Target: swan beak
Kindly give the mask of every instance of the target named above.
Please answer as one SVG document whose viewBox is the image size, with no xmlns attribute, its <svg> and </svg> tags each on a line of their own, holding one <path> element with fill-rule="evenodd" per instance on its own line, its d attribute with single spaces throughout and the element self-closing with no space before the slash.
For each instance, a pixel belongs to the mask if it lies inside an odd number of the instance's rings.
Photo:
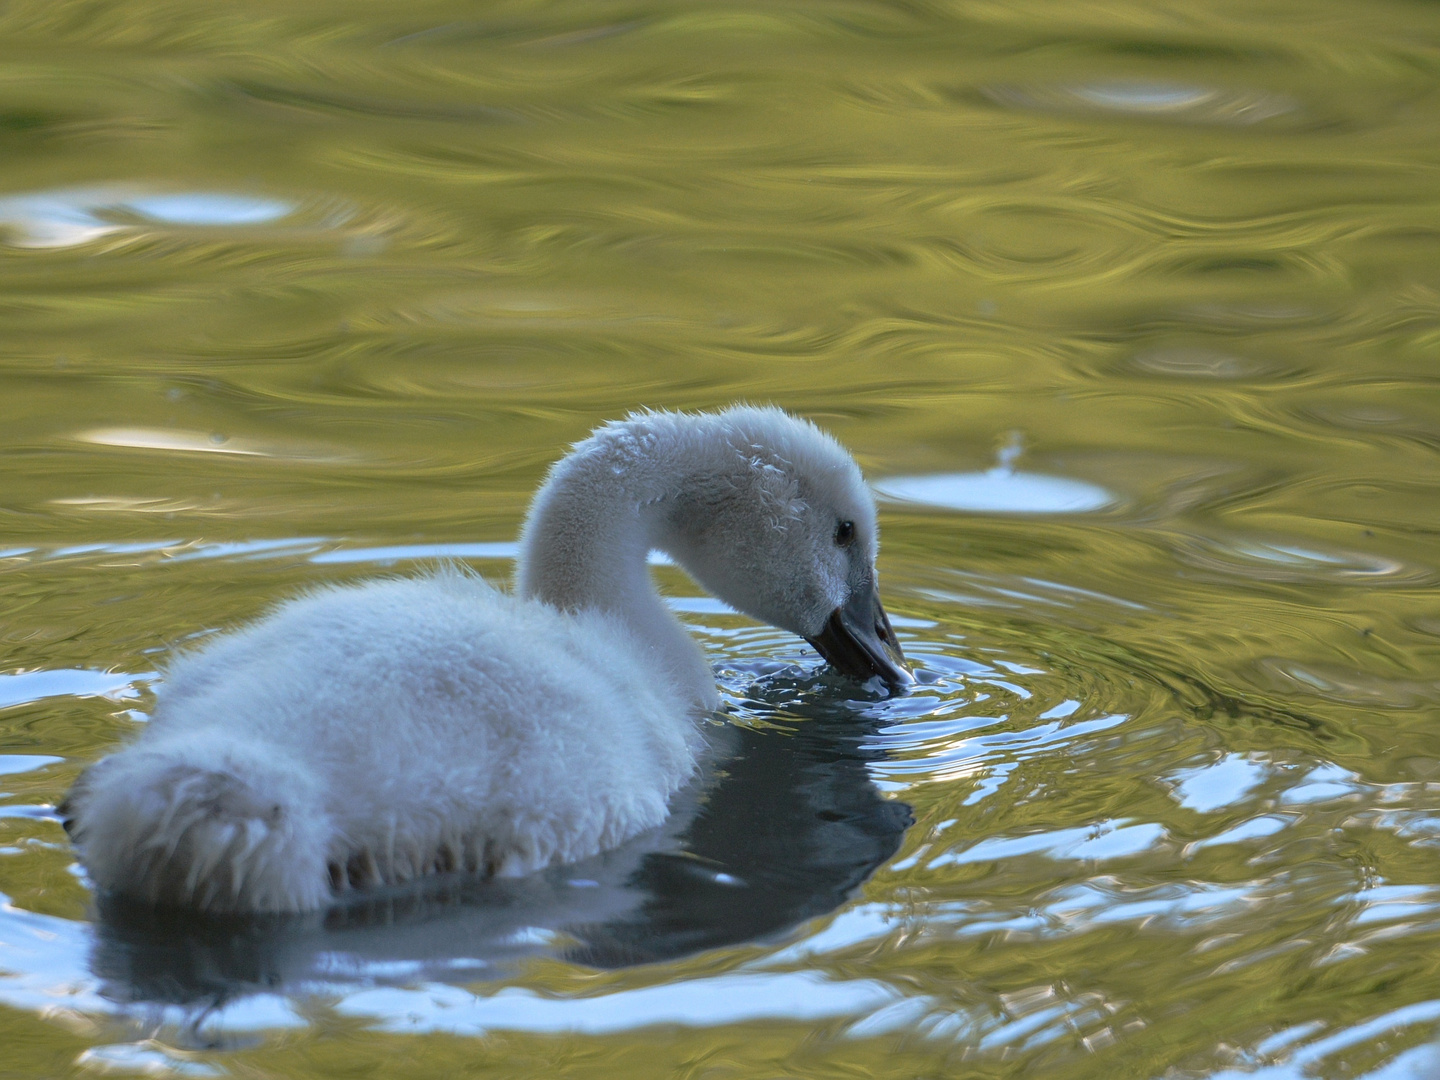
<svg viewBox="0 0 1440 1080">
<path fill-rule="evenodd" d="M 835 609 L 818 635 L 807 639 L 826 661 L 843 673 L 865 680 L 878 675 L 894 690 L 913 684 L 916 680 L 904 656 L 879 597 L 873 578 L 868 585 L 855 591 L 844 605 Z"/>
</svg>

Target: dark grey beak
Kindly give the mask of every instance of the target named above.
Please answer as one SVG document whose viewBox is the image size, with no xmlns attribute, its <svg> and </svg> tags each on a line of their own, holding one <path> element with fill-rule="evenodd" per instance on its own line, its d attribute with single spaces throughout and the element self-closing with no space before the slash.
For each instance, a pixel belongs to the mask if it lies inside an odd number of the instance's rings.
<svg viewBox="0 0 1440 1080">
<path fill-rule="evenodd" d="M 894 690 L 912 684 L 916 681 L 907 663 L 882 605 L 873 577 L 867 585 L 855 591 L 844 605 L 834 610 L 819 635 L 807 639 L 826 661 L 843 673 L 865 680 L 878 675 Z"/>
</svg>

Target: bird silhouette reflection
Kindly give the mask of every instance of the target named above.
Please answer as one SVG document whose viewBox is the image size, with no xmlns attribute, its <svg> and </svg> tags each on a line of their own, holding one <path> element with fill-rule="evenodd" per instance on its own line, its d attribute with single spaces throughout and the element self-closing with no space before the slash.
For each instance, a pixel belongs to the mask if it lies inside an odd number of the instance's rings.
<svg viewBox="0 0 1440 1080">
<path fill-rule="evenodd" d="M 866 741 L 880 723 L 865 716 L 865 702 L 841 699 L 839 680 L 810 676 L 765 679 L 748 691 L 757 711 L 776 717 L 764 726 L 718 725 L 712 731 L 716 748 L 709 771 L 679 796 L 668 826 L 594 858 L 520 879 L 487 879 L 455 873 L 363 894 L 318 914 L 208 917 L 111 898 L 101 900 L 93 965 L 109 996 L 118 1000 L 218 1004 L 259 991 L 301 986 L 412 982 L 421 979 L 470 983 L 507 972 L 519 960 L 541 954 L 603 969 L 676 959 L 712 948 L 775 938 L 804 921 L 836 909 L 896 850 L 913 816 L 908 805 L 882 797 L 866 767 L 883 753 Z"/>
</svg>

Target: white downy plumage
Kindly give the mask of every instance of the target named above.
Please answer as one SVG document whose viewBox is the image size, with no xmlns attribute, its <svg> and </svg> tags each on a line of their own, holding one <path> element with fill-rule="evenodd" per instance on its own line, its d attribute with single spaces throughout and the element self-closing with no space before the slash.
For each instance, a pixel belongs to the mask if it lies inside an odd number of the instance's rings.
<svg viewBox="0 0 1440 1080">
<path fill-rule="evenodd" d="M 603 851 L 665 821 L 668 800 L 694 773 L 703 744 L 695 719 L 718 704 L 704 655 L 654 591 L 645 562 L 651 548 L 666 551 L 704 585 L 741 611 L 809 638 L 841 669 L 902 685 L 910 678 L 875 592 L 876 521 L 873 502 L 850 455 L 814 426 L 772 408 L 735 407 L 717 414 L 640 413 L 597 430 L 554 467 L 535 500 L 524 530 L 515 596 L 458 569 L 318 591 L 284 603 L 263 620 L 174 660 L 153 716 L 139 741 L 89 768 L 62 808 L 80 856 L 98 887 L 146 901 L 217 911 L 300 911 L 323 907 L 346 890 L 455 869 L 515 876 Z"/>
</svg>

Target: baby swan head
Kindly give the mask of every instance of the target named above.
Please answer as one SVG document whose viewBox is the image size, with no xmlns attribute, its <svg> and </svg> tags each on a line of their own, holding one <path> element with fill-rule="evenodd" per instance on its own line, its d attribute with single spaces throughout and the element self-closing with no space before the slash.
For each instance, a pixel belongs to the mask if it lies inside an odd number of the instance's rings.
<svg viewBox="0 0 1440 1080">
<path fill-rule="evenodd" d="M 740 406 L 715 414 L 678 417 L 673 465 L 683 480 L 663 502 L 663 524 L 656 541 L 702 584 L 741 612 L 806 638 L 832 666 L 862 680 L 878 676 L 893 688 L 915 682 L 879 597 L 875 561 L 879 546 L 875 503 L 855 461 L 834 439 L 811 424 L 777 409 Z"/>
</svg>

